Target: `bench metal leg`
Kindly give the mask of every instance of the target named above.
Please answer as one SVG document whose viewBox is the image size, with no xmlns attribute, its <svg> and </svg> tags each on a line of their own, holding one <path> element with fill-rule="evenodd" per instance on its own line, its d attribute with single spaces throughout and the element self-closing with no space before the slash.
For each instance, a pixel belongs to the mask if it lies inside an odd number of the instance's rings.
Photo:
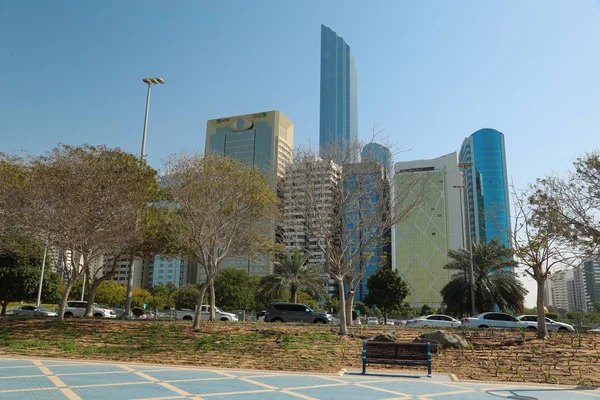
<svg viewBox="0 0 600 400">
<path fill-rule="evenodd" d="M 363 360 L 362 373 L 363 375 L 366 374 L 366 362 L 367 361 Z"/>
</svg>

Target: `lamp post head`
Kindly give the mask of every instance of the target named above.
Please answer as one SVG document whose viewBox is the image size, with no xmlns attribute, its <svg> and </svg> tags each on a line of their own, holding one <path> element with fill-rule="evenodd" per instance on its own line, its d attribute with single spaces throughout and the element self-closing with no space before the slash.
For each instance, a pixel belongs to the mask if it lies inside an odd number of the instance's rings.
<svg viewBox="0 0 600 400">
<path fill-rule="evenodd" d="M 152 78 L 144 78 L 141 80 L 145 83 L 149 85 L 154 84 L 164 84 L 165 82 L 162 78 L 158 77 L 153 77 L 155 78 L 150 77 Z"/>
</svg>

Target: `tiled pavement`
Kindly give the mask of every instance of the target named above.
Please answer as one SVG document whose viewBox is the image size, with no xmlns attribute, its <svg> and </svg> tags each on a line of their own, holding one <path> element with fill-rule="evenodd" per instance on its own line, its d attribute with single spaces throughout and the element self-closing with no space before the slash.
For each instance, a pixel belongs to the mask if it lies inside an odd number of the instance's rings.
<svg viewBox="0 0 600 400">
<path fill-rule="evenodd" d="M 456 382 L 446 375 L 435 375 L 431 378 L 421 375 L 404 374 L 400 371 L 393 375 L 372 374 L 364 376 L 355 371 L 340 375 L 280 373 L 218 369 L 199 369 L 153 365 L 64 361 L 49 359 L 32 359 L 0 358 L 0 400 L 9 399 L 85 399 L 119 400 L 124 399 L 223 399 L 227 400 L 316 399 L 348 400 L 357 399 L 416 399 L 451 400 L 508 399 L 527 400 L 600 399 L 600 391 L 563 386 L 529 386 L 512 384 L 506 385 L 494 383 Z"/>
</svg>

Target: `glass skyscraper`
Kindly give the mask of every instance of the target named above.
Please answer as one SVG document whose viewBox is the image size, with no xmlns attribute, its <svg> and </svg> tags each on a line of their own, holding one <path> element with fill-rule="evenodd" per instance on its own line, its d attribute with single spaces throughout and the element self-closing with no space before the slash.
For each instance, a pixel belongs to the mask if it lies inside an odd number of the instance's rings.
<svg viewBox="0 0 600 400">
<path fill-rule="evenodd" d="M 504 136 L 500 131 L 485 128 L 477 131 L 468 137 L 464 139 L 459 156 L 459 162 L 465 176 L 468 199 L 467 203 L 472 237 L 475 242 L 488 242 L 493 239 L 497 239 L 507 247 L 511 247 L 509 238 L 511 229 L 509 198 Z"/>
<path fill-rule="evenodd" d="M 393 176 L 393 159 L 391 151 L 386 147 L 380 144 L 373 142 L 365 144 L 361 153 L 361 159 L 363 162 L 368 161 L 372 161 L 384 167 L 385 178 L 388 180 L 391 180 Z"/>
<path fill-rule="evenodd" d="M 343 149 L 347 149 L 347 143 L 358 141 L 357 106 L 357 79 L 354 58 L 349 47 L 344 40 L 328 27 L 321 25 L 321 34 L 320 101 L 320 144 L 321 153 L 324 157 L 331 143 L 335 143 Z"/>
</svg>

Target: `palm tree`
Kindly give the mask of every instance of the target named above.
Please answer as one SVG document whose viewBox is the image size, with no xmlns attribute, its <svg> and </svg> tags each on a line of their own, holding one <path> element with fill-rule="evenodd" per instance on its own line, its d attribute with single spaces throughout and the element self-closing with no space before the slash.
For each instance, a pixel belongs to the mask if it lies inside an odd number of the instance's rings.
<svg viewBox="0 0 600 400">
<path fill-rule="evenodd" d="M 326 294 L 323 284 L 323 278 L 317 271 L 314 265 L 308 264 L 309 255 L 297 249 L 291 252 L 285 252 L 281 255 L 281 259 L 275 262 L 274 273 L 266 278 L 263 282 L 263 286 L 262 290 L 263 294 L 267 293 L 274 297 L 280 297 L 284 291 L 289 290 L 290 294 L 290 302 L 296 303 L 297 299 L 297 292 L 301 289 L 314 296 L 318 297 Z"/>
<path fill-rule="evenodd" d="M 527 291 L 511 268 L 518 264 L 512 259 L 512 251 L 494 239 L 488 243 L 473 243 L 472 250 L 475 300 L 476 307 L 480 312 L 491 311 L 497 308 L 501 311 L 506 312 L 511 311 L 517 313 L 523 310 L 525 296 Z M 471 301 L 468 274 L 470 263 L 468 250 L 461 249 L 457 251 L 451 250 L 447 255 L 452 259 L 443 268 L 455 272 L 452 280 L 445 285 L 441 292 L 444 302 L 447 306 L 447 312 L 453 315 L 465 315 L 469 313 Z"/>
</svg>

